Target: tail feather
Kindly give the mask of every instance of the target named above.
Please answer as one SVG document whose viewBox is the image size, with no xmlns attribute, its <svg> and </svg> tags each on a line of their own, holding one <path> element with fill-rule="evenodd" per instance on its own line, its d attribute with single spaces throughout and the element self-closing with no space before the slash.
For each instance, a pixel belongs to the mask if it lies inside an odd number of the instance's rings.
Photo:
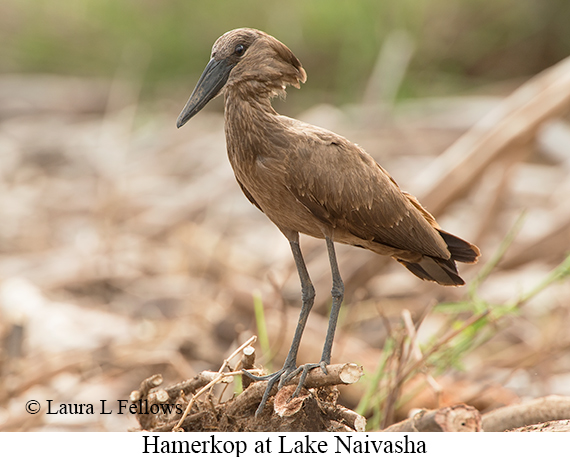
<svg viewBox="0 0 570 457">
<path fill-rule="evenodd" d="M 451 255 L 451 259 L 465 263 L 474 263 L 480 255 L 480 251 L 478 247 L 462 239 L 442 230 L 438 230 L 438 231 L 446 243 Z"/>
<path fill-rule="evenodd" d="M 448 259 L 443 259 L 424 256 L 421 261 L 416 263 L 410 262 L 400 259 L 396 259 L 402 264 L 411 272 L 418 277 L 424 280 L 434 281 L 441 285 L 456 286 L 464 285 L 465 283 L 463 279 L 458 274 L 455 261 Z"/>
<path fill-rule="evenodd" d="M 440 234 L 446 243 L 451 256 L 449 259 L 445 259 L 427 256 L 423 256 L 419 262 L 411 262 L 400 259 L 396 259 L 415 275 L 422 279 L 427 280 L 434 281 L 442 285 L 459 286 L 465 284 L 464 280 L 459 276 L 455 262 L 475 263 L 480 254 L 480 250 L 474 245 L 462 239 L 441 230 L 438 230 Z"/>
</svg>

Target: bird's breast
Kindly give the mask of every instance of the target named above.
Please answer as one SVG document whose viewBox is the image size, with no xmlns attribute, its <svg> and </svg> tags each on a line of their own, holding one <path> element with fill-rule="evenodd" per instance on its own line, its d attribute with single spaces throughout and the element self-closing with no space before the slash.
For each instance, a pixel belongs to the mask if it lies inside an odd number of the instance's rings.
<svg viewBox="0 0 570 457">
<path fill-rule="evenodd" d="M 269 219 L 283 231 L 291 231 L 303 233 L 318 238 L 323 238 L 324 227 L 314 218 L 310 212 L 293 194 L 289 189 L 287 179 L 289 171 L 286 167 L 286 163 L 278 158 L 262 154 L 249 154 L 245 158 L 243 152 L 228 148 L 228 155 L 235 175 L 244 193 L 254 204 L 260 208 Z"/>
</svg>

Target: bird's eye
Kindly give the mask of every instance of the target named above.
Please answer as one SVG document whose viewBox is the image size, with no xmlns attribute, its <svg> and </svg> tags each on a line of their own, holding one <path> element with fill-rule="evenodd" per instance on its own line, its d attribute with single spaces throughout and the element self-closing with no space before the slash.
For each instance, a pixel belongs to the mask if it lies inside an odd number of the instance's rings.
<svg viewBox="0 0 570 457">
<path fill-rule="evenodd" d="M 238 44 L 235 48 L 235 53 L 237 56 L 241 56 L 244 54 L 245 50 L 245 46 L 241 44 Z"/>
</svg>

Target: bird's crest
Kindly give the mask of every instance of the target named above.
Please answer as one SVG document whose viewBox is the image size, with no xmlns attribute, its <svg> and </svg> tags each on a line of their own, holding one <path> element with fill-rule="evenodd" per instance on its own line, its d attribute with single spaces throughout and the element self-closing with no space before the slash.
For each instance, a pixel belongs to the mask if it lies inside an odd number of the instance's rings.
<svg viewBox="0 0 570 457">
<path fill-rule="evenodd" d="M 212 48 L 212 59 L 228 59 L 234 65 L 229 76 L 226 87 L 242 85 L 258 95 L 268 91 L 274 94 L 281 94 L 287 85 L 291 85 L 297 88 L 306 81 L 306 73 L 299 60 L 288 47 L 268 34 L 254 29 L 242 28 L 227 32 L 218 39 Z M 240 55 L 236 55 L 237 49 Z"/>
</svg>

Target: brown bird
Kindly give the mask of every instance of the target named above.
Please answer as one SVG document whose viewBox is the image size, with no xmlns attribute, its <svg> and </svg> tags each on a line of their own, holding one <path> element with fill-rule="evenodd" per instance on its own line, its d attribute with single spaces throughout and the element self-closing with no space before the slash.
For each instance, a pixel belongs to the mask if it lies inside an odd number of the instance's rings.
<svg viewBox="0 0 570 457">
<path fill-rule="evenodd" d="M 337 263 L 333 241 L 368 249 L 378 254 L 391 256 L 420 278 L 451 286 L 463 285 L 464 281 L 458 274 L 455 261 L 473 263 L 481 253 L 477 247 L 441 229 L 432 215 L 423 208 L 415 197 L 403 191 L 384 169 L 359 146 L 330 131 L 278 114 L 271 105 L 271 98 L 284 94 L 287 84 L 299 88 L 306 80 L 305 70 L 289 48 L 268 34 L 254 29 L 242 28 L 227 32 L 216 41 L 212 49 L 211 58 L 177 121 L 177 126 L 181 127 L 213 98 L 223 92 L 225 101 L 225 130 L 228 155 L 238 183 L 246 197 L 276 225 L 289 241 L 302 286 L 302 307 L 294 338 L 282 369 L 268 376 L 251 378 L 269 380 L 268 385 L 256 414 L 261 412 L 274 384 L 279 380 L 279 388 L 289 379 L 302 372 L 295 396 L 300 389 L 310 369 L 320 366 L 324 372 L 330 363 L 333 340 L 344 289 Z M 297 368 L 296 361 L 301 337 L 314 300 L 315 293 L 299 246 L 299 232 L 325 240 L 332 272 L 332 305 L 328 328 L 320 364 L 313 363 Z"/>
</svg>

